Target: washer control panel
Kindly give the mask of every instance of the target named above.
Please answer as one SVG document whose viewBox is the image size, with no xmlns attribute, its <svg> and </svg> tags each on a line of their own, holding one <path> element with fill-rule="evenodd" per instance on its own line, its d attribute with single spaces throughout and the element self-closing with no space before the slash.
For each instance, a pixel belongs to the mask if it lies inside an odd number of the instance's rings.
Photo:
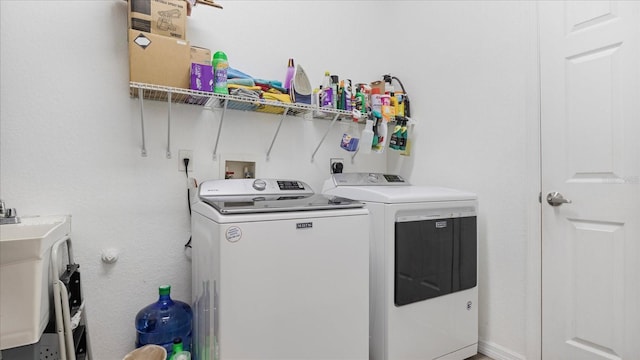
<svg viewBox="0 0 640 360">
<path fill-rule="evenodd" d="M 309 185 L 301 181 L 296 180 L 278 179 L 226 179 L 224 180 L 208 180 L 201 183 L 199 187 L 199 196 L 202 197 L 253 196 L 255 195 L 264 196 L 270 195 L 275 196 L 309 196 L 315 194 Z"/>
</svg>

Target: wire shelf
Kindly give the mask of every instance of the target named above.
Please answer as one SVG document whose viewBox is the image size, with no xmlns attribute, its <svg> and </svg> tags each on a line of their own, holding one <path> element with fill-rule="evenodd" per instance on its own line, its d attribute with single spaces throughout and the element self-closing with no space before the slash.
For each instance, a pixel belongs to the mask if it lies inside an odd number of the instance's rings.
<svg viewBox="0 0 640 360">
<path fill-rule="evenodd" d="M 332 120 L 322 139 L 311 156 L 311 162 L 336 121 L 341 120 L 352 121 L 352 113 L 348 111 L 329 108 L 320 108 L 306 104 L 296 103 L 288 103 L 270 100 L 207 92 L 135 82 L 130 82 L 130 97 L 139 99 L 140 104 L 141 142 L 141 153 L 143 157 L 147 156 L 145 135 L 143 99 L 168 102 L 167 133 L 167 145 L 166 154 L 167 158 L 171 158 L 171 104 L 175 103 L 197 105 L 212 109 L 221 109 L 221 114 L 212 157 L 216 160 L 219 140 L 225 115 L 227 109 L 267 113 L 280 115 L 281 118 L 266 155 L 268 160 L 282 124 L 286 116 L 302 117 L 309 120 L 318 119 Z M 358 121 L 364 122 L 364 117 Z"/>
<path fill-rule="evenodd" d="M 314 119 L 325 119 L 332 120 L 337 114 L 339 119 L 351 119 L 352 115 L 350 111 L 326 108 L 318 108 L 311 105 L 299 103 L 288 103 L 269 100 L 251 98 L 234 95 L 221 94 L 157 85 L 133 82 L 130 82 L 130 96 L 133 98 L 138 98 L 141 91 L 144 99 L 158 101 L 168 101 L 170 93 L 172 103 L 188 104 L 204 106 L 214 109 L 223 109 L 226 101 L 228 109 L 259 112 L 309 118 Z"/>
</svg>

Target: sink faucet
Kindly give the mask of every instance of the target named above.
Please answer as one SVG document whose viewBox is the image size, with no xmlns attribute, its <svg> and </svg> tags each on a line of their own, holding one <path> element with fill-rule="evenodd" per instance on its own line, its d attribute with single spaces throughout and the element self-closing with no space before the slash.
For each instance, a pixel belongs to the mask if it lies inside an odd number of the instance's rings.
<svg viewBox="0 0 640 360">
<path fill-rule="evenodd" d="M 9 224 L 15 224 L 20 223 L 20 219 L 17 215 L 17 212 L 15 208 L 6 208 L 5 204 L 3 200 L 0 200 L 0 225 Z"/>
</svg>

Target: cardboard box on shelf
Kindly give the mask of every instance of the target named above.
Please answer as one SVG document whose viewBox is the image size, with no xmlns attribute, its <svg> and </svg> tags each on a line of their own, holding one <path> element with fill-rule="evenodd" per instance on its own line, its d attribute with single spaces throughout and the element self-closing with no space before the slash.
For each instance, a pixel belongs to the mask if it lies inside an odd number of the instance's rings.
<svg viewBox="0 0 640 360">
<path fill-rule="evenodd" d="M 206 65 L 212 65 L 212 60 L 211 51 L 208 49 L 200 47 L 195 46 L 191 46 L 191 62 L 194 63 Z"/>
<path fill-rule="evenodd" d="M 188 89 L 190 84 L 190 46 L 188 41 L 129 29 L 129 47 L 130 81 L 143 83 L 160 85 Z"/>
<path fill-rule="evenodd" d="M 187 15 L 191 17 L 192 8 L 196 6 L 196 3 L 199 3 L 207 5 L 221 9 L 224 7 L 210 0 L 186 0 L 187 4 Z"/>
<path fill-rule="evenodd" d="M 197 0 L 194 2 L 198 3 L 202 3 L 201 4 L 207 5 L 221 9 L 223 9 L 223 6 L 214 2 L 215 1 L 209 0 Z"/>
<path fill-rule="evenodd" d="M 186 39 L 187 2 L 183 0 L 129 0 L 128 5 L 129 9 L 128 14 L 128 21 L 130 29 L 181 39 Z"/>
</svg>

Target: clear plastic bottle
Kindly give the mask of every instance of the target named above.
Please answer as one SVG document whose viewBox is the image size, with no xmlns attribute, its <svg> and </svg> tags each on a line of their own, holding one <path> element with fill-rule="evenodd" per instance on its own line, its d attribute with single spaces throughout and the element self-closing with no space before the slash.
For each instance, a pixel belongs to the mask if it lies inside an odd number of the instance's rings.
<svg viewBox="0 0 640 360">
<path fill-rule="evenodd" d="M 186 303 L 176 300 L 172 300 L 170 296 L 171 285 L 164 285 L 159 287 L 159 297 L 158 301 L 145 307 L 138 312 L 135 319 L 136 335 L 136 347 L 140 347 L 148 344 L 154 344 L 162 346 L 167 350 L 167 358 L 170 358 L 172 351 L 174 338 L 182 338 L 183 350 L 190 351 L 191 347 L 192 327 L 192 323 L 193 315 L 191 307 Z"/>
<path fill-rule="evenodd" d="M 364 129 L 362 132 L 359 144 L 360 148 L 359 152 L 363 154 L 367 154 L 371 153 L 372 146 L 374 134 L 373 127 L 373 120 L 366 120 L 366 124 Z"/>
</svg>

